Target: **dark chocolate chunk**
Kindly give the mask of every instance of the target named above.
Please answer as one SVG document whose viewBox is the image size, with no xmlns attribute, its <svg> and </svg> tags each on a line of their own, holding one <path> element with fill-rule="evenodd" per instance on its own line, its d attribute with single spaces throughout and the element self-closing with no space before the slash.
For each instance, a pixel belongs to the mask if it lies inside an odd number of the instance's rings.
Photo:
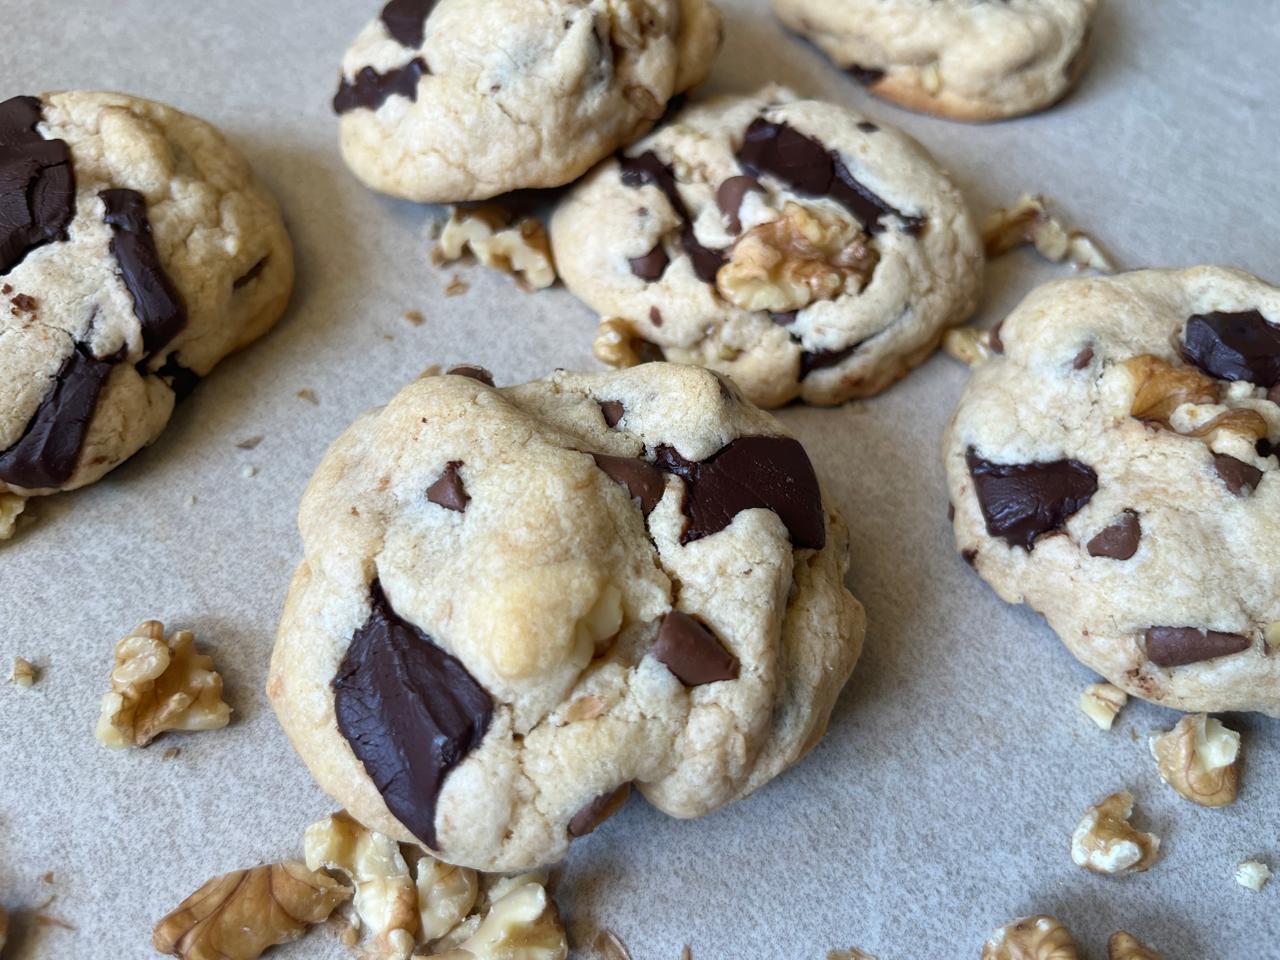
<svg viewBox="0 0 1280 960">
<path fill-rule="evenodd" d="M 464 462 L 455 460 L 447 463 L 439 478 L 426 489 L 426 496 L 429 501 L 447 509 L 457 512 L 464 512 L 470 498 L 458 473 L 458 469 Z"/>
<path fill-rule="evenodd" d="M 573 816 L 568 826 L 568 832 L 571 837 L 578 838 L 589 834 L 620 810 L 626 804 L 631 792 L 631 783 L 625 783 L 615 790 L 598 796 L 584 806 Z"/>
<path fill-rule="evenodd" d="M 978 550 L 971 548 L 966 548 L 961 551 L 962 559 L 970 566 L 976 568 L 976 561 L 979 554 Z"/>
<path fill-rule="evenodd" d="M 717 204 L 724 216 L 730 233 L 736 235 L 742 231 L 739 213 L 741 205 L 746 194 L 751 191 L 763 191 L 762 186 L 751 176 L 737 175 L 726 180 L 718 188 L 716 194 Z"/>
<path fill-rule="evenodd" d="M 750 125 L 737 155 L 738 162 L 744 170 L 756 177 L 772 175 L 796 192 L 808 196 L 829 198 L 844 206 L 870 234 L 885 230 L 880 221 L 887 216 L 899 217 L 906 232 L 914 235 L 922 231 L 926 219 L 922 216 L 909 216 L 891 206 L 854 178 L 837 152 L 829 150 L 817 140 L 804 135 L 789 126 L 757 118 Z"/>
<path fill-rule="evenodd" d="M 1260 457 L 1266 458 L 1271 456 L 1276 450 L 1276 445 L 1269 439 L 1264 437 L 1259 439 L 1255 443 L 1255 450 Z"/>
<path fill-rule="evenodd" d="M 989 333 L 988 340 L 990 346 L 994 353 L 999 354 L 1004 354 L 1004 345 L 1001 338 L 1001 332 L 1004 321 L 1003 319 L 994 324 Z"/>
<path fill-rule="evenodd" d="M 665 488 L 665 478 L 659 469 L 646 461 L 633 458 L 618 457 L 601 454 L 592 454 L 595 464 L 609 477 L 626 488 L 632 498 L 639 500 L 643 515 L 647 517 L 662 498 Z"/>
<path fill-rule="evenodd" d="M 651 306 L 649 313 L 650 322 L 656 327 L 660 327 L 664 324 L 664 319 L 658 307 L 654 306 Z"/>
<path fill-rule="evenodd" d="M 168 277 L 160 261 L 146 210 L 145 197 L 136 191 L 125 189 L 109 189 L 98 194 L 105 205 L 105 221 L 112 229 L 110 249 L 116 260 L 121 277 L 133 300 L 135 313 L 140 323 L 144 348 L 147 354 L 155 354 L 183 329 L 187 321 L 187 313 L 180 295 Z"/>
<path fill-rule="evenodd" d="M 371 586 L 370 617 L 355 633 L 333 681 L 335 714 L 338 728 L 384 798 L 387 808 L 410 832 L 429 847 L 436 847 L 435 809 L 438 797 L 448 774 L 480 745 L 492 719 L 493 701 L 462 664 L 439 647 L 423 631 L 397 616 L 377 580 Z"/>
<path fill-rule="evenodd" d="M 876 124 L 868 121 L 859 121 L 856 126 L 859 131 L 866 133 L 878 132 L 879 128 Z"/>
<path fill-rule="evenodd" d="M 1128 560 L 1137 552 L 1142 534 L 1141 523 L 1138 514 L 1132 510 L 1125 510 L 1114 519 L 1088 542 L 1087 549 L 1090 556 L 1120 560 Z"/>
<path fill-rule="evenodd" d="M 483 367 L 472 365 L 458 365 L 450 368 L 446 371 L 447 375 L 466 377 L 480 382 L 490 387 L 495 385 L 492 373 Z"/>
<path fill-rule="evenodd" d="M 714 283 L 719 269 L 725 264 L 724 252 L 705 247 L 697 239 L 694 231 L 692 218 L 679 192 L 673 171 L 650 150 L 637 157 L 623 156 L 620 161 L 622 182 L 627 186 L 635 188 L 648 184 L 654 185 L 663 193 L 681 222 L 680 237 L 681 246 L 689 257 L 695 274 L 705 283 Z M 632 261 L 632 269 L 636 271 L 636 261 Z"/>
<path fill-rule="evenodd" d="M 980 458 L 970 447 L 966 460 L 988 533 L 1002 538 L 1010 545 L 1031 551 L 1037 537 L 1059 530 L 1071 516 L 1087 504 L 1097 489 L 1097 475 L 1091 468 L 1075 460 L 1022 464 L 996 464 Z"/>
<path fill-rule="evenodd" d="M 74 176 L 69 149 L 63 140 L 45 140 L 36 129 L 41 119 L 41 102 L 34 97 L 18 96 L 0 103 L 0 276 L 9 273 L 33 250 L 52 242 L 66 240 L 68 228 L 75 214 L 76 202 Z"/>
<path fill-rule="evenodd" d="M 1078 370 L 1082 370 L 1088 367 L 1092 362 L 1095 355 L 1092 346 L 1086 346 L 1077 354 L 1073 360 L 1073 369 Z"/>
<path fill-rule="evenodd" d="M 673 609 L 664 618 L 656 641 L 651 651 L 656 660 L 662 663 L 688 688 L 714 682 L 736 680 L 739 676 L 739 661 L 704 624 L 683 612 Z"/>
<path fill-rule="evenodd" d="M 264 256 L 253 265 L 248 271 L 233 282 L 233 289 L 241 289 L 249 284 L 261 274 L 265 267 L 269 258 L 268 256 Z"/>
<path fill-rule="evenodd" d="M 177 351 L 169 354 L 162 365 L 154 371 L 154 375 L 162 379 L 174 392 L 179 402 L 187 398 L 199 382 L 200 378 L 199 374 L 182 365 L 177 359 Z"/>
<path fill-rule="evenodd" d="M 1214 454 L 1214 466 L 1217 473 L 1232 494 L 1238 496 L 1247 496 L 1255 490 L 1263 476 L 1263 471 L 1243 461 L 1225 454 Z"/>
<path fill-rule="evenodd" d="M 341 114 L 362 108 L 376 110 L 391 97 L 397 95 L 416 101 L 419 82 L 422 77 L 430 73 L 425 61 L 420 56 L 402 67 L 381 74 L 371 67 L 360 69 L 353 81 L 343 77 L 333 100 L 333 108 L 336 113 Z"/>
<path fill-rule="evenodd" d="M 802 352 L 800 359 L 800 380 L 804 380 L 814 371 L 838 365 L 850 357 L 857 350 L 858 344 L 848 347 L 835 350 L 807 351 Z"/>
<path fill-rule="evenodd" d="M 886 75 L 882 69 L 867 67 L 854 63 L 845 68 L 846 72 L 855 80 L 862 85 L 870 87 L 879 82 Z"/>
<path fill-rule="evenodd" d="M 1252 643 L 1246 636 L 1188 627 L 1153 626 L 1146 631 L 1146 652 L 1151 662 L 1161 667 L 1175 667 L 1204 661 L 1241 652 L 1249 648 Z"/>
<path fill-rule="evenodd" d="M 600 408 L 607 426 L 611 428 L 615 427 L 625 414 L 625 406 L 619 401 L 612 400 L 600 402 Z"/>
<path fill-rule="evenodd" d="M 57 373 L 51 390 L 47 393 L 18 441 L 0 454 L 0 481 L 28 489 L 57 488 L 73 475 L 103 384 L 118 358 L 96 359 L 84 345 L 76 345 Z"/>
<path fill-rule="evenodd" d="M 1271 323 L 1257 310 L 1244 312 L 1226 313 L 1220 312 L 1191 316 L 1183 333 L 1182 353 L 1185 358 L 1206 373 L 1215 378 L 1234 381 L 1245 381 L 1269 388 L 1280 383 L 1280 325 Z"/>
<path fill-rule="evenodd" d="M 655 282 L 661 278 L 669 263 L 669 258 L 660 242 L 648 253 L 638 258 L 629 259 L 630 266 L 634 275 L 649 283 Z"/>
<path fill-rule="evenodd" d="M 680 540 L 685 544 L 725 529 L 741 511 L 754 508 L 770 509 L 784 522 L 794 547 L 820 549 L 825 545 L 825 516 L 817 479 L 808 457 L 798 440 L 776 436 L 739 437 L 703 462 L 686 461 L 673 447 L 661 446 L 656 450 L 655 463 L 662 469 L 675 474 L 685 480 L 683 511 L 688 522 Z"/>
<path fill-rule="evenodd" d="M 403 46 L 412 49 L 417 49 L 422 46 L 425 33 L 425 23 L 437 0 L 391 0 L 384 7 L 381 13 L 381 18 L 390 36 Z"/>
</svg>

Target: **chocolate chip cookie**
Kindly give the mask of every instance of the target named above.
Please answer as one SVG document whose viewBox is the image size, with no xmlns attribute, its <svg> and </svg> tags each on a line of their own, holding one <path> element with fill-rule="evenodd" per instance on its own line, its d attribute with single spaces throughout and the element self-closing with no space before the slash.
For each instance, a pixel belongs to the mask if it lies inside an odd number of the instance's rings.
<svg viewBox="0 0 1280 960">
<path fill-rule="evenodd" d="M 1201 267 L 1055 282 L 1035 290 L 997 329 L 993 342 L 998 354 L 976 368 L 945 436 L 945 454 L 957 545 L 971 565 L 1005 599 L 1040 611 L 1078 659 L 1130 694 L 1185 711 L 1255 710 L 1280 717 L 1280 465 L 1280 290 L 1238 270 Z"/>
<path fill-rule="evenodd" d="M 821 738 L 834 700 L 861 652 L 863 609 L 844 587 L 848 534 L 800 444 L 708 370 L 671 364 L 650 364 L 619 373 L 568 374 L 497 390 L 483 371 L 470 368 L 414 381 L 384 408 L 363 416 L 333 445 L 310 483 L 299 512 L 304 548 L 279 629 L 267 691 L 283 725 L 320 785 L 363 823 L 406 841 L 418 840 L 450 862 L 506 872 L 550 863 L 622 805 L 632 785 L 654 806 L 676 817 L 700 816 L 755 790 L 801 758 Z"/>
<path fill-rule="evenodd" d="M 984 264 L 981 243 L 962 196 L 919 144 L 897 131 L 834 104 L 797 98 L 782 87 L 768 87 L 753 96 L 719 98 L 686 109 L 659 131 L 600 168 L 575 188 L 553 217 L 550 237 L 563 281 L 604 318 L 595 353 L 608 364 L 622 367 L 656 355 L 729 373 L 753 402 L 772 408 L 796 398 L 815 404 L 834 404 L 881 391 L 931 354 L 945 329 L 966 319 L 975 307 Z"/>
<path fill-rule="evenodd" d="M 33 97 L 17 96 L 0 103 L 0 421 L 0 491 L 25 497 L 76 488 L 95 481 L 159 435 L 178 400 L 223 357 L 263 334 L 283 312 L 293 284 L 292 251 L 277 206 L 242 158 L 211 125 L 162 104 L 114 93 L 66 92 Z"/>
<path fill-rule="evenodd" d="M 1063 97 L 1084 70 L 1091 22 L 1099 0 L 773 0 L 775 11 L 788 27 L 815 43 L 833 62 L 878 96 L 916 110 L 964 121 L 991 121 L 1042 110 Z"/>
<path fill-rule="evenodd" d="M 573 181 L 605 156 L 646 133 L 663 114 L 670 99 L 705 79 L 721 43 L 721 18 L 709 0 L 562 0 L 533 3 L 504 0 L 391 0 L 358 37 L 343 60 L 340 86 L 332 105 L 341 118 L 341 150 L 352 171 L 372 189 L 424 203 L 480 200 L 523 188 L 555 187 Z"/>
</svg>

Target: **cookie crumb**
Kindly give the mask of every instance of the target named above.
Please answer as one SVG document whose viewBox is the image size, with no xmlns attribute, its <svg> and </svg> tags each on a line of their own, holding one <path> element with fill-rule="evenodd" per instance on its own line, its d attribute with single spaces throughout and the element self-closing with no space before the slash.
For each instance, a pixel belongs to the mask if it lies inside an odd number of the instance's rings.
<svg viewBox="0 0 1280 960">
<path fill-rule="evenodd" d="M 469 290 L 469 285 L 459 274 L 454 274 L 451 278 L 445 289 L 446 296 L 451 297 L 462 295 Z"/>
<path fill-rule="evenodd" d="M 236 445 L 239 449 L 248 450 L 255 449 L 264 439 L 263 435 L 255 435 L 238 441 Z"/>
<path fill-rule="evenodd" d="M 608 929 L 604 929 L 598 933 L 593 943 L 594 948 L 603 960 L 631 960 L 631 955 L 618 936 Z"/>
<path fill-rule="evenodd" d="M 38 669 L 28 660 L 18 655 L 14 660 L 10 680 L 14 685 L 25 688 L 31 688 L 39 679 Z"/>
<path fill-rule="evenodd" d="M 313 405 L 318 405 L 319 403 L 316 393 L 311 388 L 304 388 L 297 391 L 296 396 L 301 399 Z"/>
<path fill-rule="evenodd" d="M 404 319 L 413 326 L 420 326 L 424 324 L 425 318 L 422 312 L 417 310 L 409 310 L 404 313 Z"/>
<path fill-rule="evenodd" d="M 1031 245 L 1045 258 L 1055 263 L 1069 262 L 1078 270 L 1091 269 L 1101 273 L 1114 273 L 1115 266 L 1091 237 L 1079 230 L 1068 230 L 1050 214 L 1046 197 L 1023 193 L 1013 207 L 996 210 L 984 220 L 982 234 L 987 257 L 994 258 L 1023 245 Z"/>
<path fill-rule="evenodd" d="M 197 503 L 197 496 L 193 494 L 188 496 L 185 502 L 186 506 L 191 507 Z"/>
</svg>

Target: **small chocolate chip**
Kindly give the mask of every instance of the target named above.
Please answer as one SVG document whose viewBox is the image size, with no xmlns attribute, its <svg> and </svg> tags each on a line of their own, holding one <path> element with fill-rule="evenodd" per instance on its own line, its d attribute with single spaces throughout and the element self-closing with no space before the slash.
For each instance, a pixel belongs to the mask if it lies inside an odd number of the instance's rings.
<svg viewBox="0 0 1280 960">
<path fill-rule="evenodd" d="M 470 498 L 466 491 L 457 469 L 462 466 L 464 462 L 455 460 L 447 463 L 439 478 L 426 489 L 426 496 L 429 501 L 452 511 L 459 512 L 465 511 Z"/>
<path fill-rule="evenodd" d="M 846 72 L 857 82 L 868 87 L 872 86 L 884 78 L 885 73 L 882 69 L 874 68 L 852 63 L 845 68 Z"/>
<path fill-rule="evenodd" d="M 17 312 L 22 313 L 32 313 L 36 312 L 38 306 L 38 302 L 35 298 L 25 294 L 19 294 L 11 298 L 10 303 Z"/>
<path fill-rule="evenodd" d="M 714 682 L 736 680 L 740 669 L 738 660 L 705 625 L 682 611 L 672 610 L 664 617 L 657 639 L 651 651 L 656 660 L 662 663 L 688 688 Z"/>
<path fill-rule="evenodd" d="M 1219 312 L 1191 316 L 1184 330 L 1182 352 L 1185 358 L 1209 375 L 1219 379 L 1250 382 L 1269 389 L 1280 384 L 1280 325 L 1269 322 L 1258 310 L 1244 312 L 1226 313 Z"/>
<path fill-rule="evenodd" d="M 458 365 L 450 368 L 446 371 L 447 375 L 461 376 L 478 381 L 490 387 L 494 387 L 494 379 L 492 373 L 483 367 L 472 365 Z"/>
<path fill-rule="evenodd" d="M 423 45 L 425 32 L 425 23 L 437 0 L 390 0 L 381 11 L 381 18 L 390 36 L 403 46 L 415 50 Z"/>
<path fill-rule="evenodd" d="M 771 313 L 770 318 L 773 322 L 781 326 L 789 326 L 795 323 L 798 316 L 798 311 L 790 311 L 781 313 Z"/>
<path fill-rule="evenodd" d="M 660 242 L 648 253 L 638 258 L 630 259 L 629 264 L 634 275 L 648 283 L 656 282 L 662 277 L 669 263 L 669 258 Z"/>
<path fill-rule="evenodd" d="M 1001 332 L 1004 321 L 1003 319 L 994 325 L 990 331 L 989 336 L 989 344 L 993 352 L 997 354 L 1004 354 L 1004 345 L 1001 338 Z"/>
<path fill-rule="evenodd" d="M 856 126 L 859 131 L 866 133 L 872 133 L 877 132 L 880 128 L 874 123 L 867 121 L 859 121 Z"/>
<path fill-rule="evenodd" d="M 625 783 L 613 791 L 597 796 L 578 811 L 569 822 L 568 832 L 571 837 L 577 838 L 590 834 L 606 820 L 623 808 L 629 798 L 631 791 L 631 783 Z"/>
<path fill-rule="evenodd" d="M 1097 489 L 1097 475 L 1089 466 L 1072 459 L 1041 463 L 1017 464 L 998 464 L 979 458 L 971 447 L 965 457 L 988 532 L 1003 539 L 1010 545 L 1031 551 L 1038 537 L 1060 530 L 1067 520 L 1088 503 Z"/>
<path fill-rule="evenodd" d="M 807 351 L 802 352 L 800 359 L 800 374 L 799 378 L 802 382 L 814 371 L 839 365 L 854 354 L 860 344 L 856 344 L 849 347 L 835 350 Z"/>
<path fill-rule="evenodd" d="M 1249 648 L 1252 641 L 1241 635 L 1187 627 L 1152 626 L 1145 634 L 1147 655 L 1153 664 L 1164 667 L 1173 667 L 1196 663 L 1241 652 Z"/>
<path fill-rule="evenodd" d="M 971 567 L 976 567 L 976 562 L 978 555 L 978 550 L 971 548 L 966 548 L 961 551 L 961 555 L 964 561 Z"/>
<path fill-rule="evenodd" d="M 591 454 L 597 467 L 612 479 L 626 489 L 631 497 L 639 501 L 643 515 L 647 517 L 661 500 L 665 489 L 665 478 L 658 468 L 644 460 L 599 454 Z"/>
<path fill-rule="evenodd" d="M 1245 462 L 1225 454 L 1214 454 L 1214 466 L 1217 473 L 1232 494 L 1241 497 L 1247 496 L 1255 490 L 1263 476 L 1263 471 Z"/>
<path fill-rule="evenodd" d="M 717 204 L 724 216 L 730 233 L 734 235 L 741 233 L 740 208 L 746 194 L 751 191 L 763 192 L 763 187 L 751 176 L 737 175 L 726 180 L 717 188 L 716 197 Z"/>
<path fill-rule="evenodd" d="M 1073 369 L 1078 370 L 1082 370 L 1088 367 L 1092 362 L 1095 355 L 1092 346 L 1086 346 L 1076 355 L 1073 361 Z"/>
<path fill-rule="evenodd" d="M 658 307 L 652 305 L 649 311 L 649 317 L 652 324 L 656 327 L 661 327 L 664 321 L 661 313 Z"/>
<path fill-rule="evenodd" d="M 1270 457 L 1276 450 L 1275 444 L 1267 438 L 1261 438 L 1255 442 L 1255 450 L 1260 457 L 1265 458 Z"/>
<path fill-rule="evenodd" d="M 269 258 L 270 257 L 264 256 L 255 263 L 248 271 L 233 282 L 233 289 L 239 290 L 246 286 L 254 280 L 261 274 L 265 267 Z"/>
<path fill-rule="evenodd" d="M 1088 552 L 1092 557 L 1107 558 L 1123 561 L 1132 558 L 1137 551 L 1141 539 L 1142 531 L 1139 515 L 1134 510 L 1126 510 L 1115 518 L 1086 544 Z"/>
<path fill-rule="evenodd" d="M 333 108 L 336 113 L 341 114 L 360 109 L 376 110 L 387 100 L 393 96 L 402 96 L 416 102 L 419 83 L 422 77 L 431 73 L 425 61 L 419 56 L 404 66 L 382 74 L 370 67 L 365 67 L 358 72 L 354 80 L 341 79 L 340 87 L 333 100 Z"/>
<path fill-rule="evenodd" d="M 609 428 L 615 427 L 625 414 L 625 408 L 622 402 L 614 400 L 600 402 L 599 406 L 606 424 Z"/>
</svg>

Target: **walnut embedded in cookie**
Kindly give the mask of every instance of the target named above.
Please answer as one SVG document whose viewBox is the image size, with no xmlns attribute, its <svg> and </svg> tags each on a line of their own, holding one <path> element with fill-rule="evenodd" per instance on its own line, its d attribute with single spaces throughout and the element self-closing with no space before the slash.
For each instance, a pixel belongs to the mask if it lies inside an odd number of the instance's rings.
<svg viewBox="0 0 1280 960">
<path fill-rule="evenodd" d="M 776 13 L 788 27 L 814 43 L 841 69 L 878 96 L 908 108 L 958 120 L 991 121 L 1038 111 L 1056 103 L 1074 84 L 1086 66 L 1091 24 L 1099 0 L 927 0 L 772 0 Z"/>
<path fill-rule="evenodd" d="M 293 283 L 291 247 L 276 204 L 238 153 L 209 124 L 161 104 L 114 93 L 66 92 L 33 97 L 19 96 L 0 103 L 0 336 L 0 495 L 24 497 L 73 489 L 95 481 L 160 435 L 177 401 L 224 356 L 262 335 L 282 314 Z"/>
<path fill-rule="evenodd" d="M 1266 642 L 1270 625 L 1280 620 L 1280 475 L 1280 290 L 1240 271 L 1202 267 L 1055 282 L 1035 290 L 999 327 L 1000 353 L 976 368 L 946 434 L 944 446 L 957 546 L 1002 598 L 1037 609 L 1079 659 L 1126 693 L 1190 712 L 1253 710 L 1280 716 L 1280 660 Z"/>
<path fill-rule="evenodd" d="M 631 788 L 674 817 L 699 816 L 754 790 L 803 756 L 824 732 L 829 711 L 861 648 L 863 610 L 843 587 L 848 538 L 801 445 L 709 371 L 665 363 L 602 375 L 556 374 L 546 380 L 500 389 L 469 375 L 425 376 L 404 389 L 388 406 L 357 421 L 331 449 L 313 479 L 299 513 L 305 549 L 280 626 L 268 690 L 284 728 L 321 785 L 362 823 L 398 839 L 421 842 L 450 862 L 506 872 L 551 862 L 622 807 Z"/>
<path fill-rule="evenodd" d="M 340 84 L 332 104 L 340 117 L 342 153 L 349 167 L 368 187 L 422 203 L 481 200 L 518 189 L 559 186 L 572 181 L 612 152 L 645 134 L 665 112 L 669 101 L 706 78 L 721 42 L 721 16 L 709 0 L 556 0 L 536 4 L 502 0 L 392 0 L 359 35 L 343 59 Z"/>
<path fill-rule="evenodd" d="M 831 405 L 882 390 L 929 356 L 947 328 L 965 320 L 974 308 L 984 265 L 981 243 L 961 195 L 921 146 L 906 136 L 835 104 L 799 99 L 781 87 L 767 87 L 751 97 L 723 97 L 687 108 L 662 129 L 594 172 L 567 197 L 552 219 L 551 240 L 564 284 L 603 316 L 596 353 L 616 367 L 643 361 L 647 352 L 729 373 L 753 402 L 770 408 L 797 399 Z"/>
</svg>

